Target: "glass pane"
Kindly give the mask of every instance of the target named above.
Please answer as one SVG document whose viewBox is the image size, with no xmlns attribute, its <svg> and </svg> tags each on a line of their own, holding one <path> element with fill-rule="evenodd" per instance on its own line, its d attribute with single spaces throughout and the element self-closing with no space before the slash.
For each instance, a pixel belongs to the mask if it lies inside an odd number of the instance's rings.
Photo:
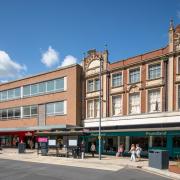
<svg viewBox="0 0 180 180">
<path fill-rule="evenodd" d="M 55 113 L 59 113 L 64 114 L 64 101 L 56 103 L 55 104 Z"/>
<path fill-rule="evenodd" d="M 99 79 L 96 79 L 95 82 L 95 91 L 101 90 L 100 89 L 100 83 Z"/>
<path fill-rule="evenodd" d="M 2 111 L 2 119 L 7 119 L 7 109 L 3 110 Z"/>
<path fill-rule="evenodd" d="M 2 119 L 2 110 L 0 110 L 0 119 Z"/>
<path fill-rule="evenodd" d="M 15 98 L 17 98 L 21 96 L 21 93 L 20 88 L 16 88 L 15 91 Z"/>
<path fill-rule="evenodd" d="M 26 86 L 24 86 L 23 89 L 23 96 L 30 96 L 30 85 Z"/>
<path fill-rule="evenodd" d="M 13 109 L 8 109 L 8 118 L 12 118 L 13 116 Z"/>
<path fill-rule="evenodd" d="M 39 83 L 39 93 L 43 93 L 46 92 L 46 83 L 44 81 L 43 83 Z"/>
<path fill-rule="evenodd" d="M 27 107 L 23 107 L 23 116 L 26 117 L 30 117 L 30 106 L 25 106 Z"/>
<path fill-rule="evenodd" d="M 46 113 L 49 114 L 54 114 L 54 103 L 49 103 L 51 104 L 47 104 L 46 107 Z"/>
<path fill-rule="evenodd" d="M 38 114 L 37 110 L 37 106 L 31 106 L 31 115 L 33 116 Z"/>
<path fill-rule="evenodd" d="M 58 90 L 64 90 L 64 78 L 59 79 L 55 80 L 55 89 Z"/>
<path fill-rule="evenodd" d="M 88 92 L 92 92 L 93 90 L 93 80 L 89 80 L 88 83 L 87 87 L 88 85 L 87 89 L 88 87 Z"/>
<path fill-rule="evenodd" d="M 37 84 L 33 84 L 35 85 L 31 85 L 31 95 L 37 94 L 38 92 L 38 88 Z"/>
<path fill-rule="evenodd" d="M 14 97 L 14 89 L 10 89 L 12 90 L 8 90 L 8 99 L 13 99 Z"/>
<path fill-rule="evenodd" d="M 50 81 L 48 81 L 47 84 L 47 91 L 49 92 L 50 91 L 54 91 L 54 80 Z"/>
<path fill-rule="evenodd" d="M 14 117 L 20 117 L 21 116 L 20 112 L 20 108 L 15 108 L 14 111 Z"/>
<path fill-rule="evenodd" d="M 7 100 L 7 91 L 2 91 L 2 97 L 1 95 L 2 99 L 3 100 Z"/>
</svg>

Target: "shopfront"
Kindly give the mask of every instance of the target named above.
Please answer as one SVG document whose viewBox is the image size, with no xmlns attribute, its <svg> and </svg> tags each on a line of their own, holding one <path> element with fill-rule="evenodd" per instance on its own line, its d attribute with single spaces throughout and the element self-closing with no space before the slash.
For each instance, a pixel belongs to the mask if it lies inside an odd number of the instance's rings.
<svg viewBox="0 0 180 180">
<path fill-rule="evenodd" d="M 102 142 L 101 140 L 102 146 L 100 147 L 102 147 L 101 151 L 104 155 L 105 154 L 115 155 L 119 146 L 119 145 L 123 144 L 125 149 L 125 153 L 127 156 L 131 145 L 132 144 L 139 144 L 143 151 L 142 150 L 142 155 L 144 156 L 148 156 L 148 150 L 151 149 L 166 149 L 169 151 L 170 157 L 177 157 L 180 153 L 180 131 L 141 131 L 117 132 L 119 131 L 113 132 L 108 132 L 102 131 L 101 135 Z M 86 149 L 88 153 L 90 150 L 89 146 L 92 142 L 96 144 L 97 153 L 98 151 L 99 146 L 98 135 L 99 135 L 97 131 L 95 132 L 91 132 L 89 136 L 86 136 L 85 140 L 88 147 Z"/>
</svg>

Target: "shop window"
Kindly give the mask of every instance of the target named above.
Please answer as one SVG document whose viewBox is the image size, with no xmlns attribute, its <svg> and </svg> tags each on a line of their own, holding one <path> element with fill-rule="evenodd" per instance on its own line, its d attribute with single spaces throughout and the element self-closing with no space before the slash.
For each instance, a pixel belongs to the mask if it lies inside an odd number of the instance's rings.
<svg viewBox="0 0 180 180">
<path fill-rule="evenodd" d="M 156 78 L 160 78 L 161 72 L 161 64 L 159 63 L 160 64 L 155 64 L 149 65 L 148 73 L 149 75 L 149 80 L 156 79 Z"/>
<path fill-rule="evenodd" d="M 140 93 L 132 93 L 134 94 L 130 94 L 129 97 L 129 113 L 132 114 L 136 114 L 140 113 Z"/>
<path fill-rule="evenodd" d="M 157 136 L 153 137 L 153 141 L 152 146 L 155 147 L 166 147 L 167 139 L 167 138 L 163 136 L 159 137 L 155 137 Z"/>
<path fill-rule="evenodd" d="M 148 91 L 148 111 L 151 112 L 156 112 L 160 111 L 160 107 L 161 109 L 160 104 L 160 89 L 155 89 L 157 90 L 152 90 Z"/>
<path fill-rule="evenodd" d="M 139 137 L 135 136 L 137 137 L 134 136 L 132 137 L 130 137 L 130 147 L 132 143 L 133 144 L 136 144 L 134 145 L 138 144 L 139 144 L 139 145 L 142 149 L 144 151 L 148 151 L 148 137 Z"/>
<path fill-rule="evenodd" d="M 104 145 L 104 152 L 108 153 L 112 153 L 117 152 L 118 147 L 116 146 L 118 146 L 117 143 L 117 137 L 113 136 L 115 137 L 110 137 L 112 136 L 108 137 L 104 137 L 103 139 Z"/>
<path fill-rule="evenodd" d="M 173 147 L 176 148 L 180 148 L 180 136 L 174 136 L 173 139 Z"/>
<path fill-rule="evenodd" d="M 133 69 L 129 70 L 129 83 L 136 83 L 140 81 L 140 68 L 135 68 L 137 69 Z"/>
</svg>

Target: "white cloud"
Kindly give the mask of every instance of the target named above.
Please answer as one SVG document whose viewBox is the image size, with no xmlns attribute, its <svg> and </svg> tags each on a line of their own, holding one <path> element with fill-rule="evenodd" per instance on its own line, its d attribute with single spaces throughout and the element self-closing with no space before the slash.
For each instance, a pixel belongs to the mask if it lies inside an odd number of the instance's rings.
<svg viewBox="0 0 180 180">
<path fill-rule="evenodd" d="M 50 46 L 49 46 L 48 50 L 42 54 L 42 57 L 41 62 L 47 66 L 47 67 L 51 67 L 56 64 L 59 63 L 59 53 L 54 49 Z"/>
<path fill-rule="evenodd" d="M 22 76 L 24 71 L 28 70 L 27 69 L 25 65 L 21 65 L 18 63 L 12 60 L 8 54 L 4 51 L 1 51 L 0 49 L 0 77 L 3 78 L 18 78 Z"/>
<path fill-rule="evenodd" d="M 177 16 L 180 20 L 180 10 L 178 11 L 177 12 Z"/>
<path fill-rule="evenodd" d="M 75 58 L 75 57 L 71 55 L 67 55 L 64 59 L 60 67 L 65 66 L 66 66 L 77 63 L 77 58 Z"/>
</svg>

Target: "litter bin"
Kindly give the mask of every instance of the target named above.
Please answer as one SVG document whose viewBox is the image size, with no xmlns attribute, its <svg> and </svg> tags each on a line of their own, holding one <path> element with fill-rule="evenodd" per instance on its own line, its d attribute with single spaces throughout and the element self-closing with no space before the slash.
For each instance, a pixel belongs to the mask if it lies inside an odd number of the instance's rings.
<svg viewBox="0 0 180 180">
<path fill-rule="evenodd" d="M 48 152 L 48 144 L 45 142 L 41 142 L 40 147 L 41 145 L 41 152 L 42 156 L 46 156 Z"/>
<path fill-rule="evenodd" d="M 79 147 L 76 147 L 72 148 L 72 154 L 73 158 L 79 158 L 80 156 L 80 148 Z"/>
<path fill-rule="evenodd" d="M 21 153 L 25 153 L 26 145 L 25 143 L 19 143 L 18 146 L 18 152 Z"/>
<path fill-rule="evenodd" d="M 151 149 L 153 150 L 149 150 L 149 167 L 151 167 L 159 169 L 168 169 L 169 165 L 169 155 L 167 150 L 159 150 Z"/>
</svg>

